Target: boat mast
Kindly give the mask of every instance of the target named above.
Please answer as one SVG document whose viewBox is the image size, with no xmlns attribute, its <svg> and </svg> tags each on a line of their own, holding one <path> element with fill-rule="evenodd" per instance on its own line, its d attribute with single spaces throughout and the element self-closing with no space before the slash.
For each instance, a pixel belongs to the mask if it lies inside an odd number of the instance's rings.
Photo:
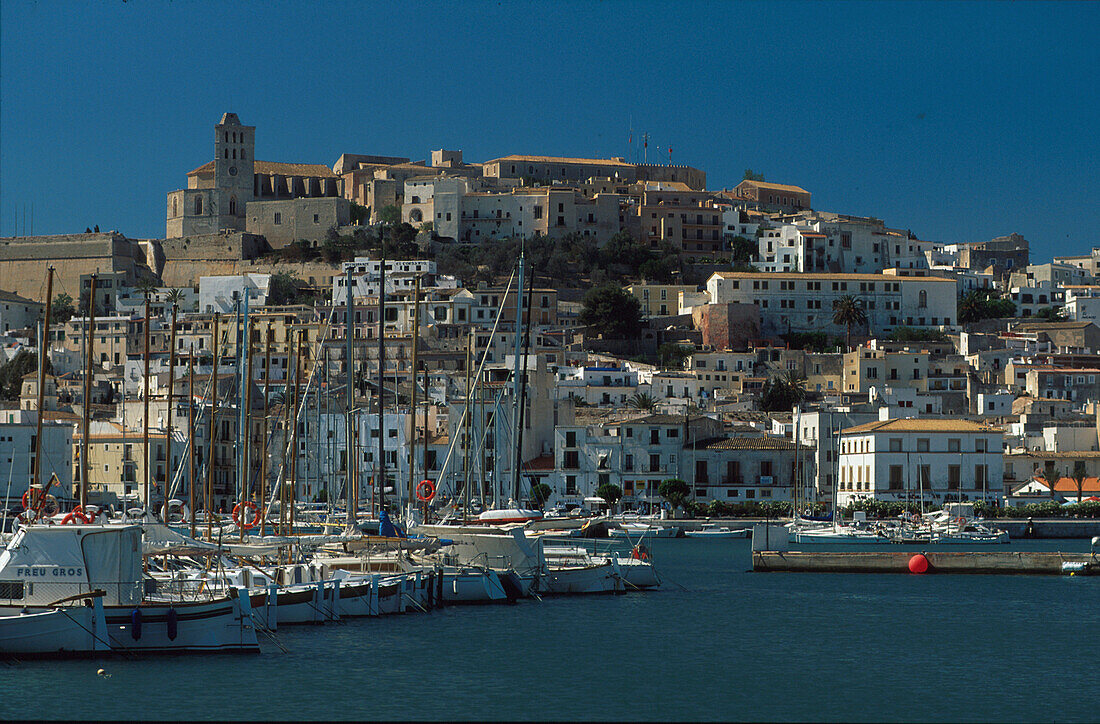
<svg viewBox="0 0 1100 724">
<path fill-rule="evenodd" d="M 89 442 L 90 430 L 90 405 L 93 369 L 94 330 L 95 318 L 95 298 L 97 274 L 93 273 L 90 279 L 90 284 L 88 308 L 87 353 L 84 384 L 83 425 L 81 465 L 80 504 L 82 511 L 87 504 L 88 478 L 90 472 L 89 455 L 90 446 Z"/>
<path fill-rule="evenodd" d="M 471 380 L 474 334 L 472 327 L 468 333 L 465 386 L 466 400 L 465 398 L 463 437 L 464 444 L 463 467 L 463 493 L 464 505 L 463 518 L 464 524 L 468 519 L 470 500 L 470 480 L 471 464 L 470 459 L 472 436 L 470 431 L 472 420 L 471 400 L 472 400 Z"/>
<path fill-rule="evenodd" d="M 386 260 L 384 244 L 384 239 L 381 244 L 379 285 L 378 294 L 378 446 L 377 513 L 379 517 L 385 506 L 385 495 L 384 490 L 386 474 L 384 452 L 384 388 L 385 380 L 384 376 L 385 354 L 384 344 L 385 332 L 385 291 L 386 275 L 385 270 Z"/>
<path fill-rule="evenodd" d="M 219 323 L 220 313 L 215 310 L 213 318 L 213 366 L 207 390 L 209 398 L 209 416 L 207 422 L 207 444 L 208 448 L 206 476 L 204 495 L 204 509 L 206 520 L 206 534 L 207 540 L 212 540 L 213 504 L 213 470 L 215 458 L 214 446 L 215 420 L 217 401 L 217 377 L 219 358 Z"/>
<path fill-rule="evenodd" d="M 520 395 L 518 399 L 519 411 L 516 440 L 516 452 L 514 482 L 514 500 L 518 507 L 521 494 L 521 477 L 523 432 L 525 423 L 526 411 L 525 403 L 527 383 L 527 359 L 530 343 L 530 323 L 531 305 L 533 294 L 533 284 L 527 289 L 527 310 L 522 351 Z"/>
<path fill-rule="evenodd" d="M 411 392 L 410 407 L 411 419 L 409 445 L 408 505 L 410 513 L 414 507 L 415 464 L 416 448 L 417 383 L 418 347 L 420 312 L 420 273 L 414 279 L 413 320 L 411 382 Z"/>
<path fill-rule="evenodd" d="M 288 516 L 291 534 L 294 532 L 296 520 L 295 510 L 297 497 L 299 448 L 298 425 L 299 407 L 301 403 L 300 394 L 300 389 L 302 358 L 303 332 L 299 330 L 295 333 L 293 405 L 290 410 L 290 420 L 292 427 L 292 440 L 293 446 L 290 460 L 292 483 L 288 489 L 289 507 Z"/>
<path fill-rule="evenodd" d="M 521 416 L 522 403 L 521 396 L 520 364 L 523 330 L 523 303 L 525 260 L 524 250 L 521 244 L 521 252 L 518 264 L 518 273 L 516 299 L 516 310 L 513 373 L 513 401 L 514 407 L 513 422 L 516 427 L 516 433 L 513 437 L 513 443 L 521 434 L 522 425 Z M 517 444 L 516 463 L 513 472 L 513 487 L 518 496 L 520 472 L 519 461 L 521 454 L 518 450 L 518 442 Z"/>
<path fill-rule="evenodd" d="M 357 463 L 352 442 L 353 413 L 354 403 L 354 382 L 353 307 L 352 268 L 349 264 L 346 270 L 346 307 L 345 330 L 346 354 L 346 399 L 345 444 L 347 515 L 347 533 L 355 532 L 358 503 L 358 484 L 355 470 Z"/>
<path fill-rule="evenodd" d="M 195 407 L 194 384 L 194 345 L 192 341 L 189 348 L 188 371 L 188 388 L 189 392 L 188 417 L 189 440 L 188 453 L 189 480 L 188 489 L 190 528 L 190 536 L 195 539 L 196 533 L 196 517 L 195 492 L 196 479 L 195 462 Z"/>
<path fill-rule="evenodd" d="M 149 294 L 145 293 L 144 345 L 143 415 L 143 444 L 144 466 L 143 488 L 144 498 L 143 502 L 147 518 L 152 514 L 152 506 L 150 476 L 149 412 L 150 376 L 150 328 L 151 324 L 150 311 L 150 301 Z"/>
<path fill-rule="evenodd" d="M 243 389 L 238 393 L 238 402 L 241 406 L 238 427 L 238 439 L 242 449 L 240 457 L 240 471 L 241 488 L 240 495 L 241 507 L 240 514 L 242 522 L 246 513 L 245 505 L 250 499 L 249 489 L 251 468 L 250 419 L 252 396 L 252 370 L 251 337 L 248 307 L 247 288 L 244 294 L 244 309 L 241 338 L 242 350 L 244 361 L 241 384 Z M 244 541 L 244 527 L 240 526 L 240 540 Z"/>
<path fill-rule="evenodd" d="M 43 445 L 42 440 L 43 430 L 45 370 L 48 359 L 49 332 L 52 301 L 52 293 L 54 273 L 54 268 L 51 264 L 48 269 L 46 302 L 42 330 L 39 344 L 38 381 L 36 400 L 36 426 L 35 451 L 31 484 L 41 484 L 41 464 Z M 85 501 L 81 499 L 81 511 Z"/>
<path fill-rule="evenodd" d="M 170 327 L 168 386 L 167 390 L 166 431 L 166 471 L 173 471 L 172 449 L 173 445 L 173 410 L 176 355 L 176 343 L 177 305 L 173 299 Z M 162 512 L 162 519 L 167 525 L 168 490 L 167 486 L 168 482 L 174 476 L 166 474 L 165 482 L 166 486 L 164 498 L 164 508 Z"/>
<path fill-rule="evenodd" d="M 423 452 L 423 465 L 422 467 L 424 478 L 427 479 L 428 475 L 427 455 L 429 442 L 429 411 L 430 397 L 428 387 L 428 369 L 425 367 L 422 378 L 425 392 L 425 406 L 423 432 L 424 439 Z M 424 501 L 424 520 L 427 522 L 428 501 Z M 436 480 L 437 488 L 440 481 Z M 415 380 L 415 371 L 414 373 L 414 382 Z"/>
<path fill-rule="evenodd" d="M 264 391 L 262 425 L 262 442 L 260 468 L 259 493 L 259 500 L 261 508 L 261 518 L 259 532 L 260 538 L 264 537 L 264 531 L 266 524 L 267 500 L 268 440 L 268 424 L 271 372 L 271 348 L 272 326 L 269 320 L 265 329 Z"/>
</svg>

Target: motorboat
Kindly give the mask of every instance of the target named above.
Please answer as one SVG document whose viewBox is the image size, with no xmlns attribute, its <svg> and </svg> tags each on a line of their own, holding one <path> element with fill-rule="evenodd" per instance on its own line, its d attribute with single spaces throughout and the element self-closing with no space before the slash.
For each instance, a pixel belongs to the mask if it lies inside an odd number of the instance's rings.
<svg viewBox="0 0 1100 724">
<path fill-rule="evenodd" d="M 637 522 L 624 522 L 618 524 L 618 527 L 610 527 L 609 534 L 619 536 L 626 536 L 632 539 L 649 538 L 679 538 L 685 536 L 685 532 L 680 526 L 664 526 L 656 524 Z"/>
</svg>

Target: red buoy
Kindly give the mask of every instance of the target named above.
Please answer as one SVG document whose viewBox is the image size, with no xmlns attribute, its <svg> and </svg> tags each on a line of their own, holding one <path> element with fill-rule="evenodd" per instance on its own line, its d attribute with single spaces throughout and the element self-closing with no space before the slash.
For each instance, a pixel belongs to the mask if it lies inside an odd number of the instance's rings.
<svg viewBox="0 0 1100 724">
<path fill-rule="evenodd" d="M 909 559 L 908 566 L 911 573 L 916 574 L 923 574 L 927 572 L 929 568 L 929 562 L 925 555 L 919 553 L 914 555 Z"/>
</svg>

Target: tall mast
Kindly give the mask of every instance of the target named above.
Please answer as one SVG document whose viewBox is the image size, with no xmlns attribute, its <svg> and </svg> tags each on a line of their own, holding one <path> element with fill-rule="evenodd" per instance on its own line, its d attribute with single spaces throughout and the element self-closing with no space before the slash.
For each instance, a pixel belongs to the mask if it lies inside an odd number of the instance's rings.
<svg viewBox="0 0 1100 724">
<path fill-rule="evenodd" d="M 384 403 L 385 397 L 384 388 L 385 380 L 384 376 L 385 356 L 384 342 L 385 338 L 385 286 L 386 276 L 385 269 L 386 261 L 384 245 L 384 240 L 381 245 L 378 308 L 378 449 L 377 510 L 379 517 L 385 506 L 385 478 L 386 474 L 384 452 Z"/>
<path fill-rule="evenodd" d="M 241 447 L 240 462 L 240 495 L 241 509 L 240 514 L 243 522 L 245 511 L 244 504 L 250 500 L 249 490 L 251 469 L 250 426 L 252 378 L 251 334 L 248 307 L 248 294 L 245 288 L 243 304 L 243 314 L 241 338 L 241 348 L 244 360 L 242 367 L 241 389 L 238 395 L 238 403 L 240 407 L 238 429 L 238 440 Z M 244 527 L 240 526 L 240 541 L 244 541 Z"/>
<path fill-rule="evenodd" d="M 31 484 L 41 484 L 41 464 L 43 445 L 42 439 L 43 429 L 45 372 L 48 356 L 49 336 L 54 268 L 51 264 L 48 269 L 46 301 L 42 331 L 39 346 L 38 375 L 38 382 L 36 398 L 36 426 L 35 451 Z"/>
<path fill-rule="evenodd" d="M 346 307 L 345 330 L 346 352 L 346 406 L 345 429 L 346 494 L 347 502 L 347 529 L 349 533 L 355 531 L 358 502 L 358 484 L 356 472 L 357 462 L 353 443 L 354 375 L 354 351 L 353 336 L 354 322 L 353 311 L 354 307 L 353 296 L 352 266 L 346 268 Z"/>
<path fill-rule="evenodd" d="M 264 530 L 266 523 L 267 497 L 266 496 L 267 488 L 268 442 L 267 438 L 271 373 L 271 342 L 272 332 L 271 323 L 268 322 L 265 333 L 264 388 L 264 404 L 262 422 L 262 438 L 263 446 L 261 452 L 259 491 L 259 499 L 261 508 L 260 537 L 264 537 Z"/>
<path fill-rule="evenodd" d="M 516 450 L 513 498 L 518 506 L 521 493 L 521 477 L 523 432 L 525 423 L 526 407 L 525 403 L 527 383 L 527 354 L 530 342 L 530 320 L 533 285 L 527 291 L 527 309 L 522 356 L 520 367 L 521 382 L 519 395 L 517 402 L 519 409 L 516 438 Z"/>
<path fill-rule="evenodd" d="M 411 419 L 409 445 L 408 505 L 410 512 L 414 506 L 415 460 L 416 455 L 417 383 L 418 348 L 420 309 L 420 277 L 418 273 L 414 280 L 414 294 L 413 325 L 411 381 L 411 394 L 410 407 Z"/>
<path fill-rule="evenodd" d="M 463 519 L 465 523 L 468 517 L 470 501 L 470 482 L 471 466 L 470 455 L 472 448 L 472 436 L 471 431 L 472 415 L 471 402 L 472 398 L 471 377 L 473 362 L 473 349 L 474 333 L 472 327 L 468 333 L 468 339 L 466 365 L 466 381 L 465 388 L 466 396 L 464 414 L 464 425 L 463 434 L 464 438 L 463 473 L 464 482 L 463 487 L 464 506 Z"/>
<path fill-rule="evenodd" d="M 521 252 L 518 264 L 518 273 L 516 299 L 516 309 L 513 372 L 513 395 L 514 413 L 512 419 L 518 433 L 520 422 L 521 396 L 520 363 L 522 343 L 523 321 L 522 311 L 523 303 L 525 262 L 524 251 L 521 245 Z M 513 471 L 513 487 L 517 492 L 520 486 L 519 482 L 520 472 L 518 462 Z M 512 435 L 513 443 L 517 435 Z M 518 460 L 520 456 L 517 452 L 516 459 Z"/>
<path fill-rule="evenodd" d="M 196 533 L 196 514 L 195 491 L 196 480 L 195 459 L 196 454 L 194 442 L 195 438 L 195 424 L 194 367 L 194 345 L 192 341 L 189 348 L 188 369 L 188 394 L 189 398 L 188 411 L 189 444 L 188 449 L 188 465 L 189 471 L 188 502 L 190 514 L 190 536 L 195 539 Z"/>
<path fill-rule="evenodd" d="M 167 394 L 166 427 L 166 472 L 165 483 L 172 479 L 173 417 L 174 386 L 175 378 L 174 374 L 176 362 L 176 342 L 177 306 L 173 298 L 170 327 L 168 385 Z M 163 521 L 167 523 L 168 490 L 166 486 L 163 516 Z"/>
<path fill-rule="evenodd" d="M 143 446 L 144 466 L 143 489 L 144 496 L 143 503 L 147 517 L 152 515 L 152 505 L 150 479 L 151 473 L 149 435 L 150 355 L 150 331 L 151 323 L 149 294 L 145 293 L 144 347 L 143 414 Z"/>
<path fill-rule="evenodd" d="M 87 504 L 88 480 L 90 468 L 89 460 L 90 412 L 90 406 L 93 370 L 94 329 L 95 321 L 95 299 L 97 274 L 93 273 L 90 279 L 90 285 L 88 309 L 87 354 L 84 383 L 83 426 L 81 459 L 80 504 L 82 511 Z"/>
<path fill-rule="evenodd" d="M 428 410 L 430 402 L 430 396 L 428 390 L 428 372 L 425 366 L 422 379 L 425 391 L 425 406 L 423 432 L 424 439 L 423 454 L 423 464 L 422 469 L 425 480 L 428 476 L 427 458 L 429 435 L 429 419 Z M 424 518 L 427 523 L 427 501 L 424 505 L 425 514 Z M 439 481 L 435 481 L 438 488 Z M 415 370 L 414 372 L 414 383 L 415 381 Z"/>
<path fill-rule="evenodd" d="M 295 527 L 296 515 L 295 511 L 298 487 L 299 434 L 298 433 L 299 423 L 298 419 L 301 402 L 301 384 L 303 361 L 303 340 L 304 332 L 300 330 L 296 332 L 294 370 L 294 405 L 290 412 L 293 429 L 293 449 L 291 460 L 293 483 L 290 487 L 289 492 L 290 505 L 289 512 L 290 529 L 293 534 Z"/>
<path fill-rule="evenodd" d="M 206 478 L 204 497 L 204 508 L 206 519 L 206 536 L 208 540 L 212 540 L 213 496 L 213 470 L 215 458 L 215 420 L 217 404 L 217 378 L 219 359 L 219 321 L 220 313 L 215 310 L 213 320 L 213 366 L 208 387 L 209 405 L 209 416 L 207 422 L 207 444 L 208 448 Z"/>
</svg>

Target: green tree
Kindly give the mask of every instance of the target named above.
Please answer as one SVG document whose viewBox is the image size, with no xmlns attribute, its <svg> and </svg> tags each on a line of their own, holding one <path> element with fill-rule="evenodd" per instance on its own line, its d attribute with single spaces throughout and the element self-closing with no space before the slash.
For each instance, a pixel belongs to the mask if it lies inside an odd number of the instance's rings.
<svg viewBox="0 0 1100 724">
<path fill-rule="evenodd" d="M 553 493 L 552 489 L 548 484 L 539 482 L 531 486 L 531 497 L 540 510 L 542 509 Z"/>
<path fill-rule="evenodd" d="M 833 312 L 832 319 L 835 324 L 846 326 L 846 348 L 851 351 L 851 331 L 853 326 L 864 326 L 867 322 L 867 315 L 861 300 L 851 295 L 847 295 L 833 300 Z"/>
<path fill-rule="evenodd" d="M 38 359 L 37 355 L 26 350 L 21 350 L 12 359 L 0 366 L 0 399 L 11 401 L 19 398 L 22 390 L 22 381 L 24 376 L 38 370 Z M 53 371 L 47 357 L 46 368 L 47 375 Z"/>
<path fill-rule="evenodd" d="M 1065 310 L 1062 308 L 1044 307 L 1036 311 L 1035 318 L 1047 321 L 1064 321 L 1067 317 Z"/>
<path fill-rule="evenodd" d="M 65 293 L 60 293 L 53 301 L 51 305 L 51 324 L 56 323 L 63 323 L 69 321 L 76 313 L 72 297 Z"/>
<path fill-rule="evenodd" d="M 761 408 L 766 411 L 790 411 L 792 407 L 803 402 L 806 396 L 805 378 L 793 370 L 788 370 L 784 376 L 771 378 L 766 381 L 762 389 L 760 404 Z"/>
<path fill-rule="evenodd" d="M 379 219 L 382 224 L 393 226 L 397 225 L 401 223 L 401 210 L 399 206 L 395 205 L 388 205 L 381 208 L 379 212 Z"/>
<path fill-rule="evenodd" d="M 606 284 L 590 290 L 584 297 L 582 313 L 578 316 L 580 323 L 596 333 L 612 339 L 636 339 L 641 333 L 641 312 L 638 300 L 619 286 L 612 284 Z"/>
<path fill-rule="evenodd" d="M 283 305 L 308 303 L 312 301 L 311 295 L 305 291 L 306 286 L 304 282 L 288 272 L 279 272 L 271 276 L 268 292 L 268 303 L 272 305 Z"/>
<path fill-rule="evenodd" d="M 670 503 L 674 508 L 683 506 L 691 492 L 689 485 L 681 479 L 675 478 L 670 478 L 661 482 L 658 487 L 658 494 Z"/>
<path fill-rule="evenodd" d="M 622 490 L 618 485 L 611 483 L 604 483 L 597 488 L 596 495 L 606 501 L 613 508 L 622 497 Z"/>
<path fill-rule="evenodd" d="M 1075 461 L 1072 475 L 1077 491 L 1077 502 L 1081 503 L 1083 499 L 1083 490 L 1084 482 L 1087 476 L 1087 471 L 1084 461 Z"/>
<path fill-rule="evenodd" d="M 1052 463 L 1046 465 L 1042 471 L 1036 471 L 1035 476 L 1037 479 L 1041 480 L 1048 486 L 1051 499 L 1054 500 L 1056 496 L 1055 485 L 1061 478 L 1061 472 L 1055 468 Z"/>
<path fill-rule="evenodd" d="M 751 169 L 746 169 L 744 172 L 744 180 L 750 180 L 760 182 L 764 182 L 766 177 L 761 173 L 756 173 Z"/>
<path fill-rule="evenodd" d="M 918 329 L 905 326 L 898 326 L 890 336 L 890 340 L 905 342 L 947 342 L 948 338 L 946 334 L 940 330 L 922 329 Z"/>
<path fill-rule="evenodd" d="M 149 277 L 142 277 L 135 286 L 135 289 L 140 292 L 144 296 L 151 296 L 156 290 L 158 288 L 156 279 Z"/>
<path fill-rule="evenodd" d="M 353 225 L 363 225 L 369 221 L 369 211 L 366 207 L 354 202 L 350 203 L 350 220 Z"/>
<path fill-rule="evenodd" d="M 960 297 L 957 305 L 959 322 L 966 324 L 990 318 L 1002 318 L 1015 316 L 1016 309 L 1014 303 L 1009 299 L 997 297 L 993 290 L 985 289 L 977 289 L 969 292 Z"/>
<path fill-rule="evenodd" d="M 172 307 L 179 307 L 183 299 L 183 290 L 177 287 L 172 287 L 166 295 L 166 300 L 169 306 L 168 305 L 169 312 Z"/>
<path fill-rule="evenodd" d="M 671 368 L 679 368 L 683 366 L 683 361 L 692 355 L 694 349 L 674 343 L 664 343 L 657 349 L 661 367 L 666 369 Z"/>
<path fill-rule="evenodd" d="M 731 248 L 732 254 L 731 261 L 734 265 L 749 264 L 756 260 L 759 248 L 758 243 L 754 240 L 741 236 L 735 236 L 731 241 Z"/>
<path fill-rule="evenodd" d="M 648 393 L 636 393 L 627 400 L 627 405 L 633 409 L 644 410 L 652 410 L 655 405 L 655 399 Z"/>
</svg>

